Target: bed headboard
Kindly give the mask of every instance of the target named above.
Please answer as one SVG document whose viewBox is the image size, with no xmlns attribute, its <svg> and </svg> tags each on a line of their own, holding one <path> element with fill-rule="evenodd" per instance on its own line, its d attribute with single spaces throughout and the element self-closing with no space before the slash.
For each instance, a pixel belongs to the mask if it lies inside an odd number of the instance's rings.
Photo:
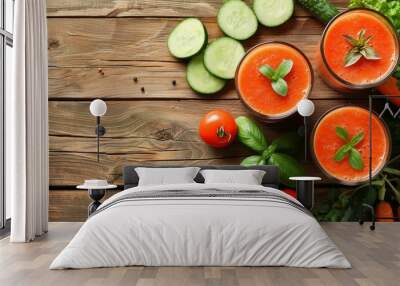
<svg viewBox="0 0 400 286">
<path fill-rule="evenodd" d="M 261 185 L 274 188 L 278 188 L 279 182 L 279 170 L 276 166 L 268 165 L 256 166 L 246 167 L 239 165 L 218 165 L 213 166 L 197 166 L 203 169 L 210 169 L 233 170 L 240 170 L 251 169 L 262 170 L 266 171 L 266 172 Z M 124 189 L 135 187 L 138 185 L 139 178 L 135 170 L 136 167 L 145 167 L 168 168 L 175 168 L 181 166 L 153 166 L 133 165 L 123 167 L 123 173 Z M 200 173 L 196 176 L 195 181 L 199 183 L 203 183 L 204 179 Z"/>
</svg>

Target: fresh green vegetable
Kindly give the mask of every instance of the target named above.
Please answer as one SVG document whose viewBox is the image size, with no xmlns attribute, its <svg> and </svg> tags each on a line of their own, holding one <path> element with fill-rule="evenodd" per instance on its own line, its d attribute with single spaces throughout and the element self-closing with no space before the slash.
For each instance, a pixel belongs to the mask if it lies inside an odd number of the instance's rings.
<svg viewBox="0 0 400 286">
<path fill-rule="evenodd" d="M 256 33 L 258 26 L 258 22 L 256 17 L 253 11 L 249 8 L 245 2 L 241 1 L 228 1 L 221 7 L 218 13 L 217 18 L 218 25 L 225 34 L 237 40 L 245 40 L 249 38 Z"/>
<path fill-rule="evenodd" d="M 244 49 L 240 42 L 231 38 L 227 37 L 223 37 L 215 40 L 210 44 L 206 48 L 204 56 L 204 63 L 207 70 L 217 77 L 225 79 L 233 79 L 235 76 L 236 69 L 245 53 Z"/>
<path fill-rule="evenodd" d="M 328 23 L 331 19 L 339 13 L 338 9 L 327 0 L 297 0 L 298 3 L 309 11 L 318 19 L 324 23 Z"/>
<path fill-rule="evenodd" d="M 368 8 L 379 12 L 386 16 L 390 20 L 400 34 L 400 1 L 396 0 L 350 0 L 349 8 Z"/>
<path fill-rule="evenodd" d="M 179 23 L 174 29 L 169 36 L 168 41 L 168 48 L 170 52 L 174 57 L 182 59 L 188 58 L 200 52 L 207 43 L 207 39 L 208 37 L 207 32 L 204 26 L 200 20 L 196 18 L 188 18 Z"/>
<path fill-rule="evenodd" d="M 378 198 L 381 201 L 390 201 L 394 198 L 400 205 L 400 170 L 396 168 L 399 166 L 400 154 L 390 160 L 388 163 L 389 167 L 384 168 L 382 172 L 376 178 L 372 180 L 372 188 L 369 187 L 369 183 L 350 189 L 345 190 L 340 193 L 340 196 L 337 189 L 333 189 L 330 193 L 330 198 L 312 210 L 319 221 L 355 221 L 359 219 L 363 209 L 363 204 L 367 204 L 373 206 L 378 202 Z"/>
<path fill-rule="evenodd" d="M 358 32 L 356 39 L 349 35 L 344 35 L 346 40 L 352 47 L 346 55 L 345 58 L 345 67 L 348 67 L 358 62 L 362 58 L 369 60 L 376 60 L 380 59 L 379 55 L 378 55 L 373 47 L 369 43 L 372 38 L 372 36 L 365 37 L 366 31 L 367 30 L 363 29 Z"/>
<path fill-rule="evenodd" d="M 288 91 L 288 87 L 287 83 L 284 79 L 284 77 L 288 75 L 290 72 L 293 66 L 293 61 L 291 60 L 283 60 L 276 70 L 275 70 L 270 66 L 267 64 L 264 65 L 259 68 L 259 72 L 269 79 L 271 80 L 271 84 L 272 88 L 275 92 L 276 93 L 281 96 L 286 96 Z"/>
<path fill-rule="evenodd" d="M 267 27 L 273 27 L 278 26 L 284 23 L 290 19 L 293 14 L 294 10 L 294 0 L 254 0 L 253 4 L 253 8 L 258 20 L 263 25 Z"/>
<path fill-rule="evenodd" d="M 200 54 L 193 57 L 190 61 L 187 67 L 186 77 L 188 83 L 193 90 L 200 93 L 205 94 L 212 94 L 216 93 L 222 89 L 225 85 L 226 81 L 222 79 L 216 77 L 209 73 L 205 67 L 203 61 L 203 54 Z"/>
<path fill-rule="evenodd" d="M 246 158 L 241 162 L 241 165 L 248 166 L 269 164 L 277 166 L 280 171 L 280 177 L 283 183 L 288 186 L 294 187 L 294 183 L 288 179 L 289 177 L 296 176 L 301 176 L 305 174 L 303 167 L 297 161 L 297 160 L 290 156 L 280 152 L 288 152 L 288 149 L 297 150 L 301 144 L 298 144 L 301 140 L 296 133 L 288 133 L 276 139 L 269 145 L 262 131 L 255 122 L 248 118 L 243 116 L 241 116 L 235 119 L 238 129 L 238 140 L 245 145 L 259 154 L 257 155 L 253 155 Z"/>
<path fill-rule="evenodd" d="M 354 147 L 358 144 L 363 140 L 364 136 L 364 132 L 362 131 L 357 134 L 350 140 L 348 133 L 343 127 L 337 126 L 336 129 L 336 135 L 342 139 L 346 143 L 339 148 L 335 154 L 334 159 L 339 162 L 343 160 L 348 154 L 349 158 L 349 162 L 352 168 L 356 170 L 362 170 L 364 167 L 364 163 L 361 156 L 360 152 Z"/>
</svg>

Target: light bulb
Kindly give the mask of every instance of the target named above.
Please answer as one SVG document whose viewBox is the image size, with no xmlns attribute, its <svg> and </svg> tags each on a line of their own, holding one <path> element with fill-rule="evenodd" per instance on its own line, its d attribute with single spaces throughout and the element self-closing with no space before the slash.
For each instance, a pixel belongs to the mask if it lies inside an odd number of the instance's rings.
<svg viewBox="0 0 400 286">
<path fill-rule="evenodd" d="M 90 111 L 93 116 L 102 116 L 106 113 L 107 109 L 107 105 L 106 104 L 103 100 L 99 99 L 95 99 L 97 100 L 92 101 L 90 105 Z"/>
<path fill-rule="evenodd" d="M 314 113 L 315 109 L 314 103 L 311 100 L 307 99 L 303 99 L 298 103 L 297 108 L 299 114 L 304 117 L 308 117 L 312 115 Z"/>
</svg>

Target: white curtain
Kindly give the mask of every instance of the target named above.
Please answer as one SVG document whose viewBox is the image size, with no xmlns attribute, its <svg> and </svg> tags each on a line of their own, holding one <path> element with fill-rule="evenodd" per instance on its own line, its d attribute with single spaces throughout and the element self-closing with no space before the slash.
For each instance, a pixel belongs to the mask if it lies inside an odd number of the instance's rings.
<svg viewBox="0 0 400 286">
<path fill-rule="evenodd" d="M 11 188 L 11 231 L 10 242 L 26 242 L 30 241 L 46 232 L 48 227 L 48 84 L 46 4 L 46 0 L 16 0 L 15 4 L 14 41 L 14 57 L 15 63 L 14 67 L 13 80 L 14 93 L 6 101 L 6 187 Z"/>
</svg>

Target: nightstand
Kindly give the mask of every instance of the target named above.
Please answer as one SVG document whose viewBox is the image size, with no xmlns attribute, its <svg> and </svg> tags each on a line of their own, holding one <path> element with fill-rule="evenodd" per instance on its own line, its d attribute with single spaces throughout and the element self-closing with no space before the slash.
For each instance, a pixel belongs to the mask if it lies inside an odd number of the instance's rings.
<svg viewBox="0 0 400 286">
<path fill-rule="evenodd" d="M 309 177 L 303 176 L 305 177 L 290 177 L 289 179 L 296 182 L 297 199 L 309 210 L 313 209 L 314 203 L 314 182 L 322 179 L 319 177 Z"/>
<path fill-rule="evenodd" d="M 114 189 L 118 187 L 116 185 L 108 184 L 107 181 L 101 180 L 86 180 L 84 184 L 77 186 L 78 189 L 88 189 L 88 193 L 89 197 L 94 201 L 88 206 L 88 216 L 90 216 L 101 204 L 100 200 L 103 198 L 107 189 Z"/>
</svg>

